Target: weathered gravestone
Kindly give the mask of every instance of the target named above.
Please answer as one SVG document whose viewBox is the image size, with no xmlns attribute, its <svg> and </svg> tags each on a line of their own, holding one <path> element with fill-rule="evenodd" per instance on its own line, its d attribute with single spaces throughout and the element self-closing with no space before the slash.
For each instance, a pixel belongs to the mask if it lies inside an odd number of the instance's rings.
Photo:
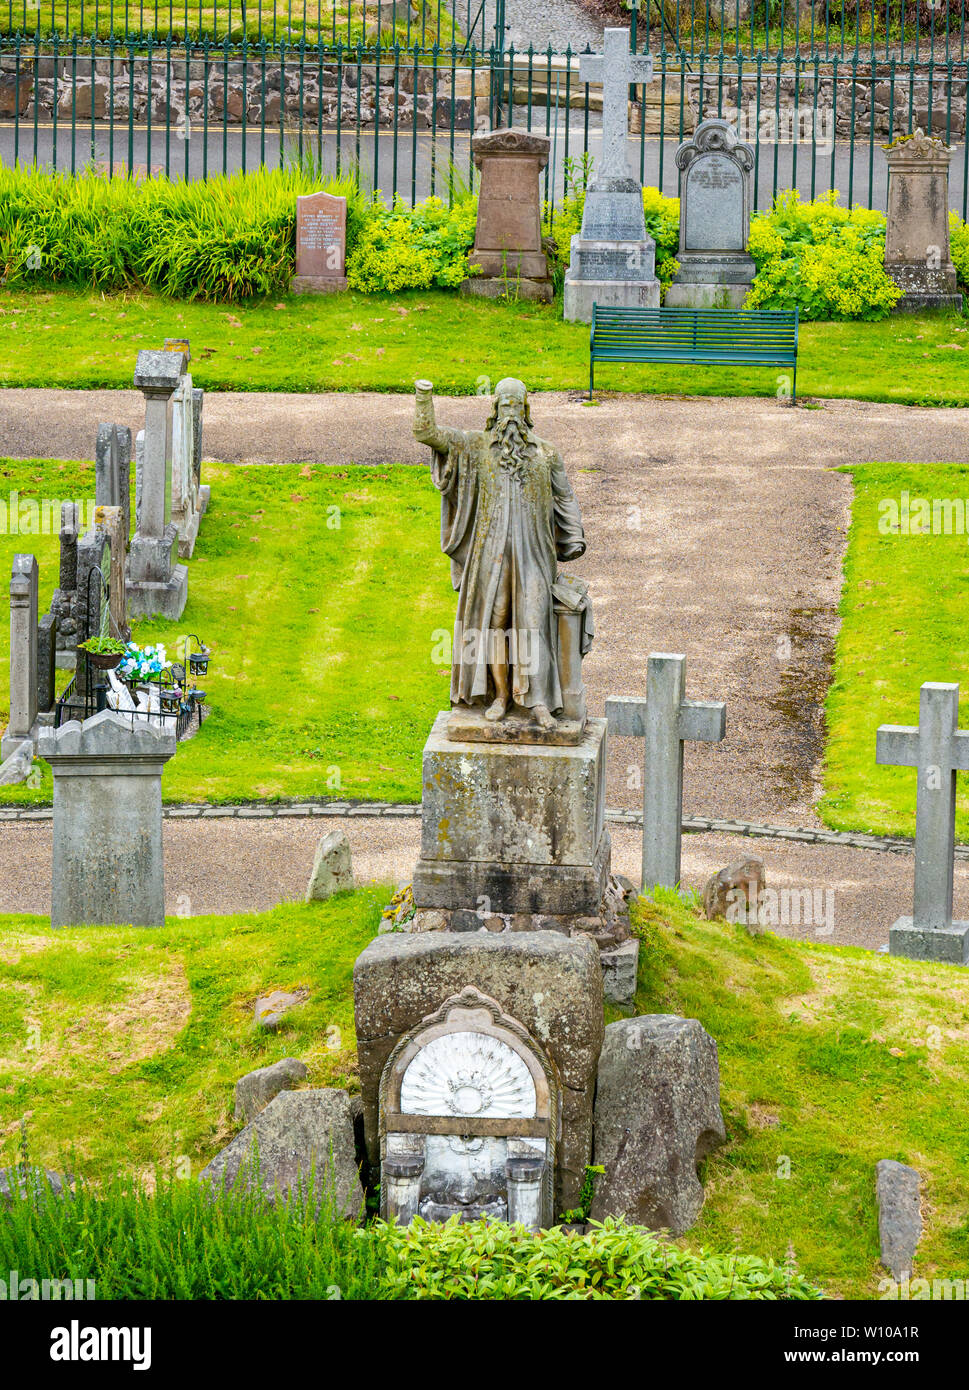
<svg viewBox="0 0 969 1390">
<path fill-rule="evenodd" d="M 651 653 L 647 664 L 647 693 L 645 701 L 634 697 L 609 697 L 605 705 L 609 731 L 619 736 L 644 738 L 645 751 L 642 872 L 642 888 L 647 891 L 655 885 L 674 887 L 679 883 L 682 829 L 683 743 L 689 741 L 719 742 L 725 736 L 725 702 L 695 701 L 685 699 L 685 656 Z"/>
<path fill-rule="evenodd" d="M 132 436 L 130 428 L 103 423 L 98 428 L 96 447 L 96 505 L 100 507 L 120 507 L 122 514 L 122 531 L 126 547 L 130 532 L 130 467 L 132 456 Z"/>
<path fill-rule="evenodd" d="M 549 158 L 550 137 L 514 128 L 493 131 L 472 137 L 472 158 L 481 175 L 474 246 L 469 258 L 469 267 L 478 269 L 460 287 L 465 294 L 495 298 L 508 294 L 551 303 L 554 294 L 546 256 L 542 246 L 540 175 Z"/>
<path fill-rule="evenodd" d="M 77 631 L 76 618 L 77 576 L 77 550 L 80 521 L 78 503 L 64 502 L 61 509 L 61 522 L 59 534 L 59 572 L 58 585 L 52 597 L 49 615 L 55 622 L 55 665 L 61 669 L 73 669 L 76 664 Z"/>
<path fill-rule="evenodd" d="M 591 1215 L 596 1221 L 614 1216 L 677 1236 L 694 1224 L 703 1204 L 703 1190 L 697 1173 L 698 1164 L 727 1137 L 720 1108 L 719 1062 L 716 1043 L 697 1020 L 665 1015 L 652 1015 L 614 1022 L 606 1028 L 598 1069 L 595 1116 L 595 1164 L 606 1169 L 595 1186 Z"/>
<path fill-rule="evenodd" d="M 888 169 L 888 203 L 884 269 L 905 293 L 895 306 L 895 311 L 943 307 L 961 310 L 962 298 L 957 289 L 957 275 L 951 259 L 948 218 L 949 211 L 948 172 L 953 150 L 941 139 L 927 136 L 918 128 L 912 136 L 905 136 L 884 147 Z"/>
<path fill-rule="evenodd" d="M 178 534 L 178 554 L 181 559 L 191 558 L 198 534 L 201 517 L 208 507 L 209 489 L 200 485 L 200 442 L 195 438 L 201 427 L 202 391 L 194 389 L 191 375 L 185 371 L 172 398 L 172 500 L 171 515 Z"/>
<path fill-rule="evenodd" d="M 917 768 L 914 900 L 912 915 L 899 917 L 890 930 L 889 948 L 892 955 L 969 965 L 969 922 L 952 920 L 956 770 L 969 770 L 969 732 L 958 731 L 958 683 L 926 683 L 920 689 L 919 727 L 883 725 L 877 729 L 876 759 L 878 763 Z"/>
<path fill-rule="evenodd" d="M 603 1033 L 601 974 L 596 946 L 586 938 L 567 938 L 551 932 L 522 933 L 510 938 L 444 932 L 379 936 L 361 955 L 354 966 L 355 1019 L 367 1146 L 372 1161 L 381 1163 L 383 1215 L 392 1220 L 489 1217 L 547 1227 L 563 1209 L 576 1205 L 591 1151 L 594 1079 Z"/>
<path fill-rule="evenodd" d="M 39 570 L 35 555 L 22 553 L 14 555 L 9 592 L 10 600 L 10 714 L 9 721 L 0 741 L 0 761 L 4 761 L 20 748 L 24 741 L 34 741 L 37 735 L 38 701 L 38 600 Z"/>
<path fill-rule="evenodd" d="M 680 221 L 679 270 L 664 299 L 669 307 L 734 308 L 742 306 L 757 269 L 747 250 L 750 215 L 750 178 L 754 163 L 754 149 L 738 140 L 733 126 L 726 120 L 716 118 L 702 121 L 691 140 L 680 145 L 675 156 L 679 174 Z"/>
<path fill-rule="evenodd" d="M 602 55 L 583 55 L 580 60 L 580 80 L 603 83 L 603 120 L 602 151 L 586 193 L 581 233 L 572 238 L 570 263 L 564 285 L 564 319 L 591 322 L 593 304 L 627 307 L 658 307 L 660 287 L 655 274 L 655 243 L 646 233 L 641 184 L 631 171 L 627 157 L 629 83 L 648 82 L 653 74 L 651 56 L 631 54 L 628 28 L 606 28 Z"/>
<path fill-rule="evenodd" d="M 136 531 L 131 543 L 128 570 L 128 608 L 132 616 L 161 616 L 173 621 L 181 617 L 187 600 L 188 571 L 186 567 L 173 563 L 178 531 L 171 518 L 172 427 L 171 399 L 186 368 L 183 354 L 143 350 L 138 355 L 134 381 L 146 398 L 146 417 Z"/>
<path fill-rule="evenodd" d="M 346 198 L 321 191 L 297 197 L 296 234 L 296 272 L 291 284 L 292 292 L 316 294 L 346 290 Z"/>
<path fill-rule="evenodd" d="M 53 776 L 53 815 L 52 926 L 120 923 L 138 926 L 162 926 L 165 920 L 161 780 L 164 763 L 176 752 L 175 734 L 164 728 L 106 710 L 83 722 L 75 721 L 41 732 L 38 754 L 50 763 Z"/>
</svg>

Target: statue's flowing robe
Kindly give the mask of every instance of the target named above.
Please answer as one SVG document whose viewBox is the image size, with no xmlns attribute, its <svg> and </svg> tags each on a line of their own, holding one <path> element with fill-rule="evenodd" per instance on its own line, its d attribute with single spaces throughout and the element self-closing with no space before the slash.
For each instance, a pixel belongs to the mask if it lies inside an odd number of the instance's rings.
<svg viewBox="0 0 969 1390">
<path fill-rule="evenodd" d="M 492 619 L 503 567 L 510 566 L 511 608 L 505 628 L 514 635 L 508 646 L 510 696 L 524 709 L 543 703 L 552 713 L 562 708 L 552 590 L 559 559 L 575 558 L 585 546 L 581 516 L 560 456 L 550 444 L 532 437 L 521 479 L 501 464 L 488 432 L 441 430 L 448 441 L 447 450 L 433 450 L 432 479 L 442 495 L 441 545 L 451 561 L 451 581 L 459 594 L 451 685 L 451 704 L 470 704 L 493 700 L 495 691 L 489 670 L 489 636 L 495 628 Z"/>
</svg>

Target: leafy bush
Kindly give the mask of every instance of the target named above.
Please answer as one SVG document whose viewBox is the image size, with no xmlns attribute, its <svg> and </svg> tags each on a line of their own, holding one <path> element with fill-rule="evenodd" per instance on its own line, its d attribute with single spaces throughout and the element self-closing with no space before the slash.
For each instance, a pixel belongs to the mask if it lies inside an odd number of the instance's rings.
<svg viewBox="0 0 969 1390">
<path fill-rule="evenodd" d="M 837 191 L 811 203 L 802 203 L 796 190 L 776 196 L 771 212 L 752 218 L 749 247 L 758 271 L 745 305 L 749 308 L 791 309 L 797 304 L 804 319 L 878 319 L 886 316 L 902 293 L 884 270 L 885 215 L 861 207 L 848 210 L 837 206 Z"/>
<path fill-rule="evenodd" d="M 955 212 L 950 211 L 949 216 L 950 240 L 950 252 L 962 292 L 969 295 L 969 226 L 961 220 Z"/>
<path fill-rule="evenodd" d="M 271 1206 L 260 1193 L 233 1189 L 214 1194 L 200 1183 L 159 1174 L 152 1194 L 127 1177 L 115 1177 L 96 1191 L 79 1182 L 71 1195 L 54 1196 L 36 1169 L 24 1168 L 23 1192 L 14 1183 L 9 1207 L 0 1218 L 0 1268 L 19 1270 L 21 1279 L 93 1280 L 96 1299 L 467 1299 L 536 1300 L 671 1299 L 815 1299 L 822 1295 L 795 1270 L 753 1257 L 691 1254 L 663 1242 L 647 1230 L 610 1219 L 583 1235 L 558 1228 L 537 1234 L 496 1222 L 428 1224 L 418 1219 L 405 1229 L 379 1222 L 359 1228 L 325 1204 L 318 1214 L 308 1194 L 295 1194 L 284 1204 Z"/>
<path fill-rule="evenodd" d="M 348 240 L 347 277 L 350 288 L 368 292 L 432 288 L 456 288 L 468 275 L 468 254 L 474 242 L 477 200 L 467 195 L 458 199 L 450 209 L 439 198 L 431 197 L 411 209 L 398 196 L 390 209 L 377 201 L 369 206 L 359 233 L 351 248 Z"/>
<path fill-rule="evenodd" d="M 418 1299 L 585 1300 L 649 1299 L 674 1300 L 729 1299 L 804 1300 L 821 1298 L 821 1293 L 795 1271 L 756 1257 L 689 1253 L 663 1242 L 647 1230 L 610 1218 L 583 1235 L 557 1228 L 534 1235 L 520 1228 L 480 1221 L 459 1224 L 456 1217 L 443 1224 L 428 1224 L 418 1219 L 405 1228 L 383 1226 L 383 1238 L 389 1257 L 387 1275 L 389 1296 Z"/>
</svg>

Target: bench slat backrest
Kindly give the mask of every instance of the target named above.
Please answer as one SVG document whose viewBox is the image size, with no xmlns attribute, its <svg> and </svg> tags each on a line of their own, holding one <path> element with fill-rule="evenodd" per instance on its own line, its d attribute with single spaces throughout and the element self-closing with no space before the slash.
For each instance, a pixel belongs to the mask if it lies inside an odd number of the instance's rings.
<svg viewBox="0 0 969 1390">
<path fill-rule="evenodd" d="M 655 308 L 651 309 L 621 308 L 593 305 L 591 348 L 593 357 L 612 356 L 628 351 L 633 359 L 656 355 L 676 354 L 735 353 L 742 357 L 777 354 L 778 358 L 793 359 L 797 352 L 798 332 L 798 310 L 736 310 Z"/>
</svg>

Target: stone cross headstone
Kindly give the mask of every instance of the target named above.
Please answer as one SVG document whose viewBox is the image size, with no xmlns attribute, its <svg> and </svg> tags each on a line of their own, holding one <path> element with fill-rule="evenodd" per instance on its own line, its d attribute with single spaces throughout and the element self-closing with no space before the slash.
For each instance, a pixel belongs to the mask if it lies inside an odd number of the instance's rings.
<svg viewBox="0 0 969 1390">
<path fill-rule="evenodd" d="M 969 732 L 958 730 L 958 684 L 925 682 L 920 689 L 919 727 L 883 725 L 877 731 L 876 762 L 917 768 L 915 860 L 913 915 L 900 917 L 890 929 L 890 953 L 911 958 L 969 965 L 969 922 L 952 921 L 956 770 L 969 770 Z"/>
<path fill-rule="evenodd" d="M 480 297 L 499 298 L 513 291 L 518 297 L 552 302 L 553 288 L 542 242 L 540 176 L 549 159 L 550 137 L 519 129 L 501 129 L 472 137 L 472 158 L 481 173 L 474 246 L 468 265 L 479 270 L 462 283 L 462 293 Z"/>
<path fill-rule="evenodd" d="M 593 304 L 628 307 L 658 307 L 660 286 L 655 274 L 655 243 L 646 234 L 641 185 L 629 167 L 627 147 L 628 133 L 628 96 L 630 83 L 649 83 L 653 68 L 651 56 L 631 53 L 628 28 L 606 28 L 602 55 L 581 55 L 580 81 L 603 83 L 603 133 L 601 154 L 586 193 L 581 234 L 572 238 L 570 264 L 565 278 L 564 319 L 591 322 Z"/>
<path fill-rule="evenodd" d="M 172 434 L 171 399 L 185 371 L 184 354 L 144 350 L 138 354 L 134 383 L 145 394 L 146 416 L 137 513 L 137 529 L 131 542 L 128 571 L 128 607 L 132 616 L 162 616 L 170 620 L 180 619 L 186 603 L 188 575 L 186 567 L 174 563 L 173 554 L 177 540 L 177 529 L 171 518 Z"/>
<path fill-rule="evenodd" d="M 293 293 L 323 293 L 346 290 L 347 286 L 345 263 L 346 249 L 346 198 L 321 191 L 297 197 L 296 232 L 296 272 L 291 285 Z"/>
<path fill-rule="evenodd" d="M 675 887 L 680 879 L 682 816 L 683 741 L 719 742 L 725 735 L 725 703 L 685 699 L 685 656 L 655 653 L 648 657 L 646 700 L 633 697 L 609 697 L 605 705 L 609 732 L 619 736 L 641 737 L 645 742 L 642 873 L 642 886 L 645 891 L 656 885 Z"/>
<path fill-rule="evenodd" d="M 888 201 L 884 267 L 887 273 L 905 292 L 894 307 L 896 311 L 943 307 L 962 310 L 962 297 L 957 288 L 957 276 L 951 257 L 948 220 L 949 206 L 948 175 L 953 149 L 936 137 L 926 137 L 920 128 L 912 136 L 901 138 L 884 147 L 888 169 Z"/>
<path fill-rule="evenodd" d="M 38 647 L 38 601 L 39 571 L 35 555 L 18 553 L 14 555 L 9 593 L 10 597 L 10 715 L 8 724 L 0 742 L 0 761 L 6 760 L 24 741 L 34 739 L 38 708 L 37 679 Z"/>
<path fill-rule="evenodd" d="M 726 120 L 715 118 L 701 122 L 691 139 L 680 145 L 675 156 L 679 174 L 680 219 L 679 270 L 665 297 L 667 307 L 734 308 L 741 307 L 757 269 L 747 250 L 750 215 L 750 178 L 754 163 L 754 150 L 738 140 L 733 126 Z"/>
<path fill-rule="evenodd" d="M 89 924 L 123 924 L 137 926 L 162 926 L 165 919 L 161 781 L 164 764 L 176 751 L 175 735 L 170 729 L 107 709 L 82 723 L 73 719 L 59 728 L 41 731 L 38 754 L 49 762 L 53 776 L 53 853 L 51 925 L 56 927 Z"/>
</svg>

